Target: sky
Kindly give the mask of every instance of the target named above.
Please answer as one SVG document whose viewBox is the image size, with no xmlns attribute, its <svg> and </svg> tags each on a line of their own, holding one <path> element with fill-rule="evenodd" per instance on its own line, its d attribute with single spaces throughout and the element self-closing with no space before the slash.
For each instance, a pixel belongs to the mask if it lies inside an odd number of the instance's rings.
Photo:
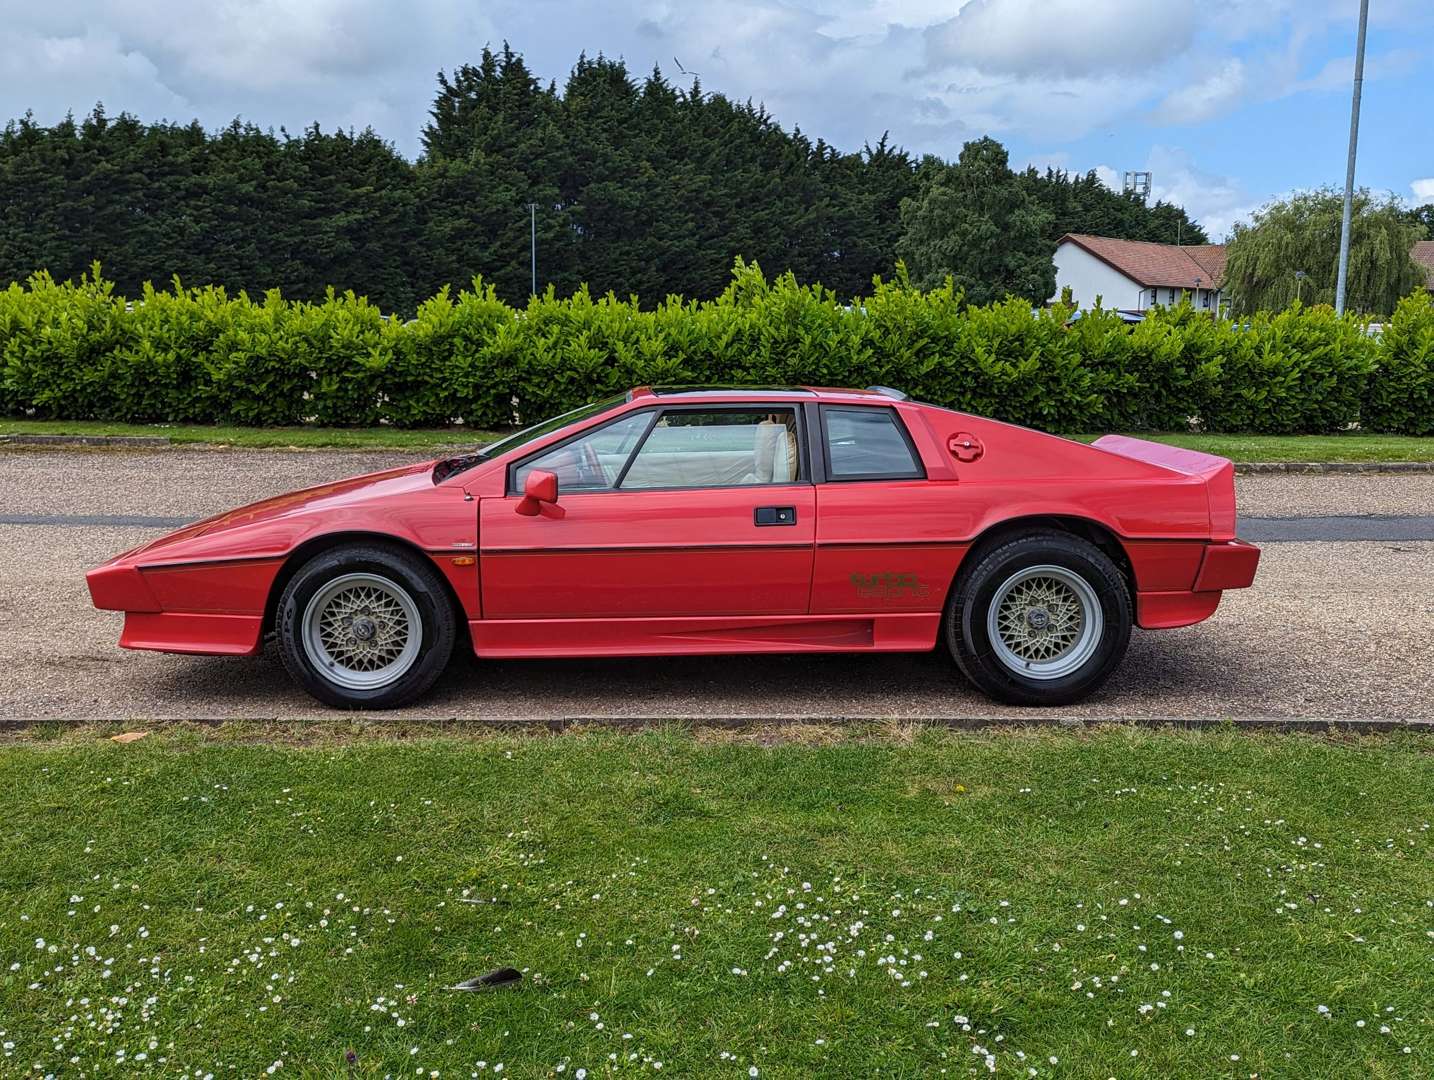
<svg viewBox="0 0 1434 1080">
<path fill-rule="evenodd" d="M 107 112 L 222 126 L 237 116 L 265 127 L 369 127 L 414 158 L 439 71 L 476 60 L 483 46 L 508 41 L 542 79 L 562 82 L 581 52 L 622 58 L 639 78 L 658 66 L 676 84 L 697 72 L 705 89 L 764 103 L 782 125 L 852 150 L 887 133 L 910 151 L 954 158 L 966 140 L 990 133 L 1009 147 L 1012 163 L 1096 171 L 1117 188 L 1124 170 L 1150 170 L 1154 195 L 1184 205 L 1216 239 L 1271 198 L 1322 185 L 1343 185 L 1359 0 L 1206 0 L 1201 4 L 1120 0 L 663 0 L 563 2 L 559 0 L 261 0 L 0 0 L 0 117 L 32 113 L 44 124 L 103 102 Z M 1357 183 L 1415 203 L 1434 202 L 1434 1 L 1371 0 Z"/>
</svg>

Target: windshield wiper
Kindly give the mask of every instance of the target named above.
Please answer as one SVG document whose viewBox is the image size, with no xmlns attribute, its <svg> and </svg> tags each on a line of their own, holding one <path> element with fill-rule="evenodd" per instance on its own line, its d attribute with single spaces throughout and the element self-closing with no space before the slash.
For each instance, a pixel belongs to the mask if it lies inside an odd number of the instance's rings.
<svg viewBox="0 0 1434 1080">
<path fill-rule="evenodd" d="M 452 476 L 467 470 L 487 459 L 487 455 L 481 450 L 467 454 L 456 456 L 441 460 L 435 464 L 432 475 L 433 483 L 438 484 Z"/>
</svg>

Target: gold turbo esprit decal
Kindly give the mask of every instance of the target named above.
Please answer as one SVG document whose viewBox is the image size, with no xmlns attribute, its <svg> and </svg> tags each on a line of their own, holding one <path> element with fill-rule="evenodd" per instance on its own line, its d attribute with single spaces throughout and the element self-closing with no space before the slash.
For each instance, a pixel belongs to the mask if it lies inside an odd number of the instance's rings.
<svg viewBox="0 0 1434 1080">
<path fill-rule="evenodd" d="M 894 600 L 908 598 L 921 598 L 928 595 L 930 589 L 914 573 L 884 572 L 871 574 L 851 573 L 850 579 L 858 598 L 873 600 Z"/>
</svg>

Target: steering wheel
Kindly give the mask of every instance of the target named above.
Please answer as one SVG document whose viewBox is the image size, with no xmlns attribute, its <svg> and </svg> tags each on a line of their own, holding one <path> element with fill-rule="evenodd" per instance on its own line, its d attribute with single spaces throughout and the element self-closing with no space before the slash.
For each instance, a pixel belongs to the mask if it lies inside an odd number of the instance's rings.
<svg viewBox="0 0 1434 1080">
<path fill-rule="evenodd" d="M 606 477 L 603 471 L 600 460 L 591 441 L 582 443 L 580 451 L 581 457 L 576 463 L 576 470 L 580 481 L 602 487 L 607 486 Z"/>
</svg>

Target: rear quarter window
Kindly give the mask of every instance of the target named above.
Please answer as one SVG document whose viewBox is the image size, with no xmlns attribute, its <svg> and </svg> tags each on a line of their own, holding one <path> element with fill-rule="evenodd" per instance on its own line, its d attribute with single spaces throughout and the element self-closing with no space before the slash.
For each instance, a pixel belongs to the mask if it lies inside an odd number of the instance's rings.
<svg viewBox="0 0 1434 1080">
<path fill-rule="evenodd" d="M 882 407 L 849 407 L 823 406 L 822 423 L 829 478 L 833 480 L 923 478 L 925 474 L 904 426 L 893 409 Z"/>
</svg>

